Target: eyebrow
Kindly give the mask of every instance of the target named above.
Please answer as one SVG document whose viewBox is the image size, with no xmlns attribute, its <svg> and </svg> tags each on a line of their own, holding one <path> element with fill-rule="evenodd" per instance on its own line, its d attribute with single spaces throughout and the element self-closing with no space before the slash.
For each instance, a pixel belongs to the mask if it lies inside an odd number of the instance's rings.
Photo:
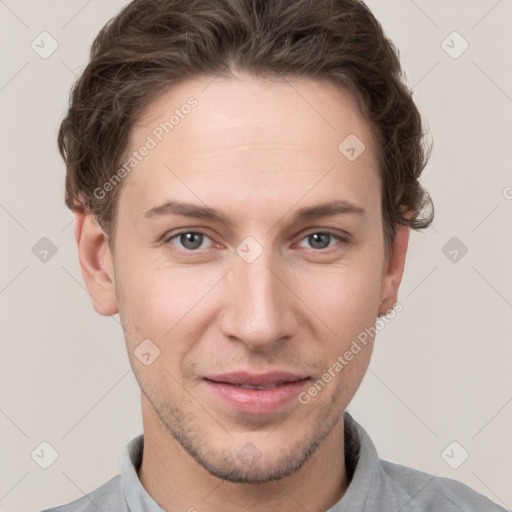
<svg viewBox="0 0 512 512">
<path fill-rule="evenodd" d="M 224 224 L 231 229 L 235 223 L 219 210 L 210 207 L 198 205 L 190 203 L 171 200 L 154 207 L 142 213 L 144 218 L 151 218 L 172 215 L 177 215 L 217 222 Z M 328 202 L 301 208 L 294 213 L 291 223 L 345 214 L 351 214 L 363 217 L 366 215 L 366 210 L 361 207 L 344 200 L 334 200 Z"/>
</svg>

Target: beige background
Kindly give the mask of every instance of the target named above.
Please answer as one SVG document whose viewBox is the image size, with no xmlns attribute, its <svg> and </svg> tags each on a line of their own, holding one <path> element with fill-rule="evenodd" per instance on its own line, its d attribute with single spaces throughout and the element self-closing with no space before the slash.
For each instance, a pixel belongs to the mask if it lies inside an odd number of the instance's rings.
<svg viewBox="0 0 512 512">
<path fill-rule="evenodd" d="M 371 0 L 369 4 L 399 48 L 415 97 L 430 126 L 436 146 L 423 180 L 435 200 L 437 215 L 433 227 L 421 234 L 413 233 L 400 298 L 404 310 L 380 333 L 371 368 L 350 409 L 371 435 L 382 457 L 439 475 L 459 479 L 503 505 L 512 507 L 512 443 L 512 378 L 511 374 L 512 246 L 510 241 L 512 214 L 511 142 L 512 138 L 512 58 L 512 0 Z M 33 511 L 82 496 L 118 472 L 122 447 L 141 430 L 138 387 L 130 371 L 118 320 L 95 315 L 83 285 L 74 244 L 72 216 L 63 203 L 64 168 L 56 149 L 56 132 L 65 110 L 69 88 L 87 60 L 89 47 L 97 31 L 126 2 L 119 0 L 0 0 L 1 67 L 0 71 L 1 147 L 0 228 L 2 233 L 0 276 L 1 353 L 0 360 L 0 511 Z M 51 56 L 43 60 L 30 46 L 42 31 L 48 31 L 60 46 Z M 45 440 L 58 452 L 58 459 L 46 470 L 38 466 L 30 455 Z M 452 469 L 440 454 L 455 440 L 470 456 L 458 469 Z M 440 44 L 455 30 L 470 44 L 467 50 L 454 60 Z M 45 263 L 33 255 L 32 248 L 44 236 L 51 240 L 58 252 Z M 443 253 L 443 247 L 454 236 L 469 249 L 456 263 Z M 446 42 L 452 53 L 461 50 L 463 41 L 452 35 Z M 460 460 L 462 449 L 456 446 L 450 461 Z"/>
</svg>

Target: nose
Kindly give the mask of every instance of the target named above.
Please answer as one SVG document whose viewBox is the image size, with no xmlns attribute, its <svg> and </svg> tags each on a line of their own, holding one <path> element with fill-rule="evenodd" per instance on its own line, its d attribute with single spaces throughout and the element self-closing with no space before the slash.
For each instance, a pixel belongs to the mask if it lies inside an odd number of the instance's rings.
<svg viewBox="0 0 512 512">
<path fill-rule="evenodd" d="M 297 300 L 285 279 L 283 266 L 278 264 L 266 250 L 253 263 L 248 263 L 241 258 L 237 257 L 233 269 L 226 277 L 223 290 L 225 299 L 220 322 L 221 329 L 224 335 L 230 338 L 239 340 L 255 351 L 270 350 L 295 334 L 298 323 L 296 315 L 296 308 Z"/>
</svg>

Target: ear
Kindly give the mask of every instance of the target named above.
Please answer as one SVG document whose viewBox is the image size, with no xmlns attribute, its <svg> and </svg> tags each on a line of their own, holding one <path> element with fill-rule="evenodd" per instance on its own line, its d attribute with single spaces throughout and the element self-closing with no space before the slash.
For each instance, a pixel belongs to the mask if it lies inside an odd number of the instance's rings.
<svg viewBox="0 0 512 512">
<path fill-rule="evenodd" d="M 110 316 L 119 312 L 115 295 L 115 285 L 113 267 L 113 260 L 109 245 L 107 236 L 89 211 L 75 211 L 75 227 L 74 232 L 77 245 L 82 275 L 91 298 L 92 304 L 97 313 L 104 316 Z"/>
<path fill-rule="evenodd" d="M 396 305 L 399 286 L 401 282 L 403 273 L 408 245 L 410 230 L 409 226 L 397 225 L 395 237 L 384 266 L 383 271 L 381 285 L 381 301 L 379 309 L 379 315 L 384 315 Z"/>
</svg>

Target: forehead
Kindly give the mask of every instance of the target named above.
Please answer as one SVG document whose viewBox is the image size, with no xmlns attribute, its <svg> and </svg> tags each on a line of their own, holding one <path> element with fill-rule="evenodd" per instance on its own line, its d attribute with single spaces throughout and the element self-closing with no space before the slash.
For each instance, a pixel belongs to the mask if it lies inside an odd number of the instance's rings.
<svg viewBox="0 0 512 512">
<path fill-rule="evenodd" d="M 159 95 L 149 106 L 132 130 L 131 145 L 141 142 L 141 137 L 153 132 L 156 139 L 167 139 L 167 147 L 179 151 L 183 138 L 187 138 L 187 147 L 193 144 L 204 150 L 215 149 L 225 141 L 241 144 L 246 143 L 291 144 L 304 151 L 337 147 L 342 138 L 350 133 L 359 135 L 367 145 L 374 145 L 370 137 L 370 127 L 357 110 L 355 98 L 348 90 L 329 81 L 300 78 L 257 78 L 247 74 L 239 74 L 232 78 L 220 77 L 206 77 L 180 82 Z M 160 130 L 159 125 L 171 122 L 167 129 Z M 194 132 L 194 138 L 190 140 L 190 132 Z M 189 107 L 192 102 L 195 106 Z"/>
<path fill-rule="evenodd" d="M 239 200 L 249 203 L 275 197 L 277 188 L 282 198 L 289 195 L 291 200 L 311 188 L 310 197 L 321 196 L 336 186 L 343 184 L 348 200 L 362 199 L 378 185 L 376 150 L 370 127 L 358 111 L 354 97 L 347 91 L 329 82 L 306 79 L 260 79 L 245 74 L 233 78 L 207 77 L 181 82 L 159 95 L 147 109 L 133 128 L 130 143 L 130 152 L 149 147 L 127 176 L 122 195 L 129 196 L 131 206 L 142 211 L 174 194 L 185 193 L 188 199 L 213 199 L 216 192 L 221 195 L 236 187 Z M 321 186 L 311 187 L 322 175 L 327 175 Z"/>
</svg>

